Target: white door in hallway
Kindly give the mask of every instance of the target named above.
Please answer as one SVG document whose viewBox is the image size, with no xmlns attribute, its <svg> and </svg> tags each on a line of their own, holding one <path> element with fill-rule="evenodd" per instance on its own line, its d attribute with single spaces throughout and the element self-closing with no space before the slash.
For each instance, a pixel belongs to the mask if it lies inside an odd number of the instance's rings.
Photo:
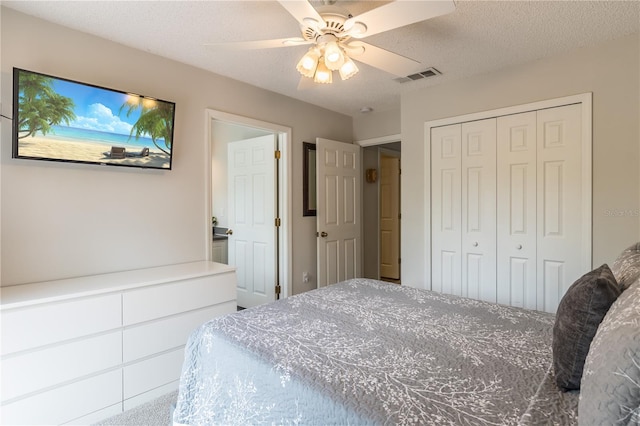
<svg viewBox="0 0 640 426">
<path fill-rule="evenodd" d="M 317 203 L 317 240 L 318 288 L 349 279 L 361 276 L 361 176 L 360 147 L 352 144 L 317 138 L 316 143 Z"/>
<path fill-rule="evenodd" d="M 260 137 L 231 143 L 228 146 L 228 200 L 229 228 L 232 232 L 228 240 L 228 252 L 229 264 L 237 267 L 237 305 L 247 308 L 275 300 L 275 241 L 276 237 L 275 216 L 275 165 L 276 135 L 268 135 Z"/>
</svg>

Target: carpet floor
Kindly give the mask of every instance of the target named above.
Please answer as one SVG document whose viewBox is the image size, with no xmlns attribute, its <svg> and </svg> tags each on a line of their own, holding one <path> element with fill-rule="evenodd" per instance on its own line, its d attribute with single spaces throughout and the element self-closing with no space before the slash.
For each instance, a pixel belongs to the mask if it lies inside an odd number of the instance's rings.
<svg viewBox="0 0 640 426">
<path fill-rule="evenodd" d="M 177 401 L 177 391 L 174 391 L 158 398 L 114 416 L 95 424 L 99 426 L 165 426 L 172 425 L 172 419 L 171 415 L 172 405 Z"/>
</svg>

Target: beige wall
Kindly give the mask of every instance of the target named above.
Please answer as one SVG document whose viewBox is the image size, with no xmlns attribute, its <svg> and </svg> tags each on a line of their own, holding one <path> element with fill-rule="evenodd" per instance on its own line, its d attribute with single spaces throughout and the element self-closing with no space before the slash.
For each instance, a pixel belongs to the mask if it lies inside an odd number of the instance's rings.
<svg viewBox="0 0 640 426">
<path fill-rule="evenodd" d="M 425 260 L 426 231 L 424 224 L 424 177 L 429 169 L 424 163 L 424 122 L 432 120 L 587 92 L 593 92 L 593 264 L 597 266 L 605 262 L 611 262 L 624 247 L 640 239 L 640 224 L 634 213 L 640 208 L 639 184 L 640 132 L 638 125 L 639 110 L 639 35 L 635 34 L 599 46 L 580 49 L 557 56 L 487 74 L 418 91 L 404 93 L 402 99 L 402 153 L 403 169 L 402 192 L 402 249 L 403 257 L 402 268 L 403 284 L 424 286 L 423 267 Z M 609 215 L 611 211 L 632 212 L 618 216 Z"/>
<path fill-rule="evenodd" d="M 400 109 L 381 112 L 375 112 L 361 114 L 353 119 L 353 131 L 354 141 L 359 141 L 392 135 L 400 134 L 401 130 L 401 114 Z"/>
<path fill-rule="evenodd" d="M 1 25 L 1 89 L 2 115 L 12 116 L 12 66 L 177 102 L 173 171 L 156 171 L 11 159 L 11 125 L 3 119 L 0 148 L 2 285 L 6 285 L 203 260 L 209 236 L 210 217 L 206 217 L 205 174 L 205 109 L 210 108 L 292 128 L 293 148 L 293 285 L 300 285 L 303 271 L 315 271 L 315 224 L 302 216 L 302 141 L 318 137 L 352 141 L 352 118 L 153 55 L 2 8 Z"/>
</svg>

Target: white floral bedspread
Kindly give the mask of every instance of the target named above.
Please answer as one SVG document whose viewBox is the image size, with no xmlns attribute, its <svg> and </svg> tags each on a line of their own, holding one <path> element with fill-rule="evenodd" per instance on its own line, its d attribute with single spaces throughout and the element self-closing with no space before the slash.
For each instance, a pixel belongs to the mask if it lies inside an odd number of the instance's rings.
<svg viewBox="0 0 640 426">
<path fill-rule="evenodd" d="M 312 424 L 325 425 L 368 424 L 473 425 L 576 424 L 577 397 L 558 392 L 550 377 L 553 315 L 493 304 L 366 279 L 355 279 L 215 319 L 194 330 L 187 346 L 174 423 L 195 425 L 214 424 Z"/>
</svg>

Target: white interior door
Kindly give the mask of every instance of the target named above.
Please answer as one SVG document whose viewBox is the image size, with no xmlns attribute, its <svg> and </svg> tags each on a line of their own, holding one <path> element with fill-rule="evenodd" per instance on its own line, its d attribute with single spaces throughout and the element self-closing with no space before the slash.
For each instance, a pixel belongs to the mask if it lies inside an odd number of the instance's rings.
<svg viewBox="0 0 640 426">
<path fill-rule="evenodd" d="M 388 278 L 396 280 L 400 279 L 400 157 L 383 153 L 380 157 L 380 270 L 380 276 L 384 278 Z"/>
<path fill-rule="evenodd" d="M 431 129 L 431 174 L 432 190 L 431 194 L 432 218 L 432 290 L 444 293 L 462 295 L 461 276 L 461 241 L 462 235 L 461 226 L 462 222 L 461 201 L 461 124 L 448 125 Z"/>
<path fill-rule="evenodd" d="M 537 281 L 536 266 L 537 244 L 536 201 L 536 166 L 537 160 L 536 111 L 498 117 L 497 150 L 497 233 L 498 237 L 497 252 L 497 265 L 498 303 L 530 309 L 537 309 Z"/>
<path fill-rule="evenodd" d="M 228 244 L 229 264 L 237 267 L 237 295 L 238 305 L 247 308 L 275 300 L 275 237 L 276 233 L 275 220 L 275 163 L 276 135 L 268 135 L 260 137 L 231 143 L 228 146 L 228 202 L 229 228 L 233 233 L 229 235 Z"/>
<path fill-rule="evenodd" d="M 361 276 L 361 175 L 360 146 L 318 138 L 316 142 L 317 201 L 317 240 L 318 288 L 345 280 Z"/>
</svg>

